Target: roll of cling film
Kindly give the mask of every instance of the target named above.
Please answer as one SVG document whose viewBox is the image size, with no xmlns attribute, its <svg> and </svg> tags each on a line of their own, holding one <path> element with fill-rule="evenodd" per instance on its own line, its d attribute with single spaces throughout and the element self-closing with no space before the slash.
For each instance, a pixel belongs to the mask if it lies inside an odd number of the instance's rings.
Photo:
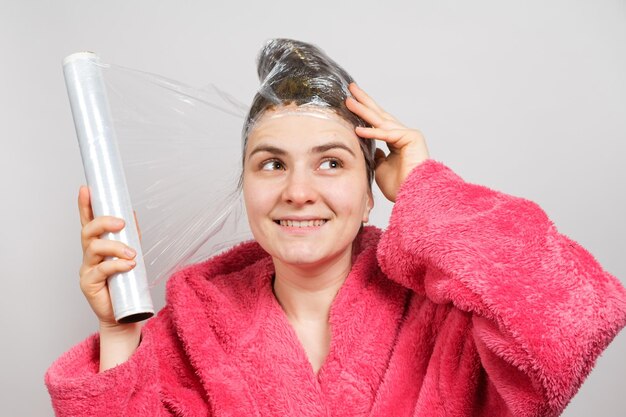
<svg viewBox="0 0 626 417">
<path fill-rule="evenodd" d="M 121 241 L 137 251 L 136 265 L 132 270 L 109 277 L 108 284 L 116 320 L 123 323 L 143 320 L 155 314 L 149 290 L 188 264 L 201 261 L 251 236 L 243 212 L 243 204 L 237 185 L 240 173 L 240 134 L 246 107 L 215 87 L 194 88 L 148 73 L 102 63 L 96 53 L 84 52 L 68 56 L 63 64 L 65 78 L 94 216 L 113 216 L 123 218 L 127 226 L 117 233 L 107 233 L 103 238 Z M 141 241 L 135 223 L 134 210 L 141 233 Z M 233 169 L 224 169 L 225 163 Z"/>
<path fill-rule="evenodd" d="M 123 218 L 127 225 L 133 225 L 133 209 L 126 182 L 102 75 L 97 56 L 89 52 L 68 56 L 64 62 L 64 72 L 87 182 L 90 190 L 92 207 L 94 216 L 110 215 Z M 115 274 L 108 278 L 108 286 L 113 306 L 115 317 L 118 322 L 133 322 L 145 319 L 153 315 L 154 311 L 151 298 L 137 230 L 132 227 L 126 227 L 118 233 L 107 233 L 104 238 L 121 241 L 138 250 L 137 262 L 135 268 L 127 272 Z"/>
</svg>

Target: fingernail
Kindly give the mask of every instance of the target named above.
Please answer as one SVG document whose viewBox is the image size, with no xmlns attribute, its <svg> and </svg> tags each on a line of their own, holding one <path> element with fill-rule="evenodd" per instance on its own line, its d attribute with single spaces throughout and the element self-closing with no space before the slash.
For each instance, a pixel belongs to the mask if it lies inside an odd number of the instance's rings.
<svg viewBox="0 0 626 417">
<path fill-rule="evenodd" d="M 131 260 L 126 260 L 126 262 L 129 266 L 133 266 L 135 265 L 135 261 Z"/>
<path fill-rule="evenodd" d="M 133 249 L 129 248 L 125 248 L 127 249 L 124 249 L 124 253 L 128 256 L 130 257 L 134 257 L 136 254 L 136 253 Z"/>
</svg>

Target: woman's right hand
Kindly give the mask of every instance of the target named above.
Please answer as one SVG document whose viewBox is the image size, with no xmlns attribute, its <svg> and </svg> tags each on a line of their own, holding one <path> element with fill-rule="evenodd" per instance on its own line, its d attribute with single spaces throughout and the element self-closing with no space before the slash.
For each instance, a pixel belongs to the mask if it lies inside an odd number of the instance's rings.
<svg viewBox="0 0 626 417">
<path fill-rule="evenodd" d="M 115 273 L 128 271 L 135 267 L 135 251 L 120 241 L 115 241 L 99 238 L 105 232 L 117 232 L 123 229 L 125 220 L 110 216 L 101 216 L 94 218 L 90 198 L 89 187 L 81 186 L 79 190 L 78 203 L 82 228 L 81 235 L 83 254 L 83 262 L 80 268 L 80 287 L 89 304 L 99 320 L 101 329 L 118 330 L 132 327 L 125 324 L 118 324 L 115 319 L 107 284 L 107 278 Z M 105 260 L 106 257 L 116 257 L 120 259 Z"/>
</svg>

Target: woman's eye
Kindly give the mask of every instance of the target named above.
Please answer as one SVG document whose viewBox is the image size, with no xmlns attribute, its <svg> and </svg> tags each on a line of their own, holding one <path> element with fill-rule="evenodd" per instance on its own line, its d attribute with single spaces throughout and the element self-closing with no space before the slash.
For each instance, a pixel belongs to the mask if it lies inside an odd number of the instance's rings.
<svg viewBox="0 0 626 417">
<path fill-rule="evenodd" d="M 271 160 L 263 163 L 261 167 L 262 170 L 272 171 L 273 170 L 280 170 L 284 169 L 284 168 L 283 164 L 279 161 L 275 160 Z"/>
<path fill-rule="evenodd" d="M 320 164 L 320 169 L 326 170 L 330 169 L 334 169 L 341 168 L 342 166 L 341 162 L 339 160 L 333 159 L 329 159 L 324 161 Z"/>
</svg>

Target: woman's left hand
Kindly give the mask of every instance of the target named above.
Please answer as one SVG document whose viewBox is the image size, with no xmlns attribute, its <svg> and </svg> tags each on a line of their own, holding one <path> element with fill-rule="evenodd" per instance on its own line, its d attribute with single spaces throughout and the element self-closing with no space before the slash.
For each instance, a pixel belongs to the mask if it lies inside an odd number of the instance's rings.
<svg viewBox="0 0 626 417">
<path fill-rule="evenodd" d="M 350 83 L 349 89 L 353 96 L 346 99 L 347 108 L 372 126 L 371 128 L 355 127 L 355 133 L 360 137 L 385 141 L 389 149 L 388 155 L 381 149 L 377 147 L 375 157 L 376 163 L 375 176 L 376 182 L 387 199 L 394 202 L 400 186 L 413 168 L 429 158 L 428 151 L 425 140 L 420 131 L 407 128 L 380 107 L 359 87 L 354 83 Z"/>
</svg>

